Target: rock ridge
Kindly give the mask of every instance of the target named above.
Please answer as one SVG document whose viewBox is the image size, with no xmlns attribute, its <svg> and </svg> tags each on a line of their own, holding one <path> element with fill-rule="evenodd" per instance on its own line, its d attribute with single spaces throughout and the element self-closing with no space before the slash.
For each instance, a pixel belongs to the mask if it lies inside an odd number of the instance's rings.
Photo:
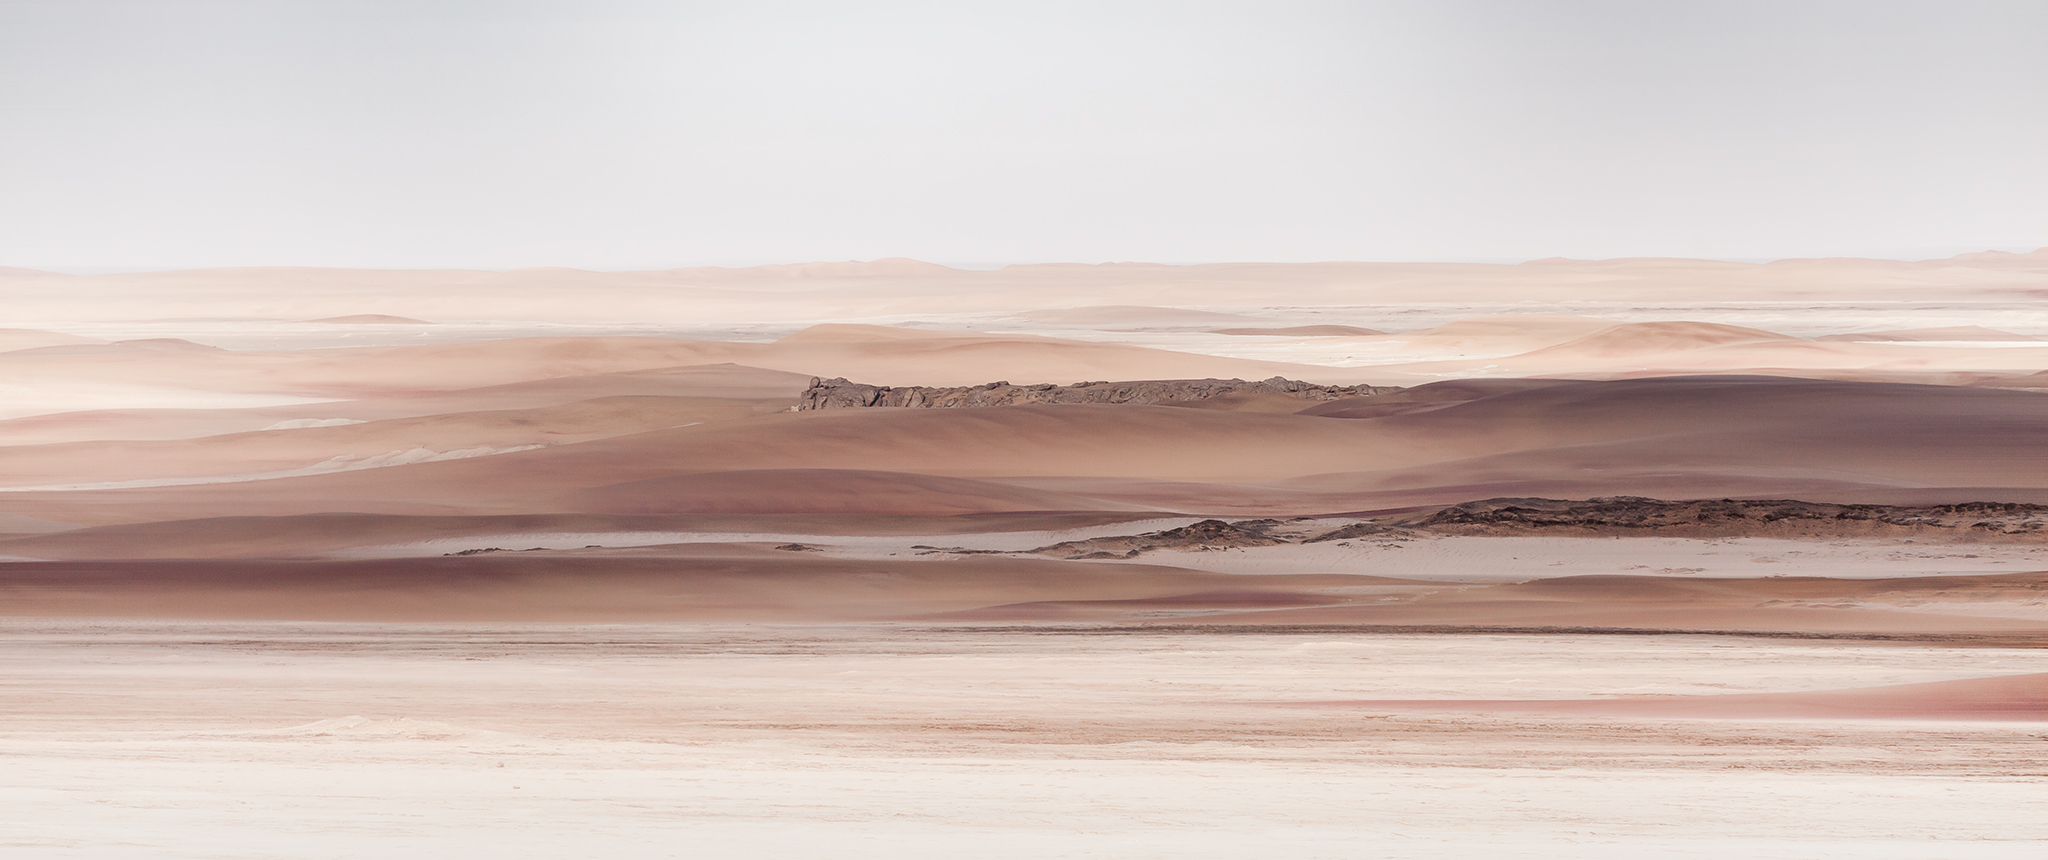
<svg viewBox="0 0 2048 860">
<path fill-rule="evenodd" d="M 1497 498 L 1454 505 L 1404 525 L 1420 530 L 1452 534 L 1522 534 L 1543 532 L 1658 533 L 1679 536 L 1774 536 L 1794 533 L 1833 536 L 1927 534 L 1974 538 L 2048 538 L 2048 506 L 2006 502 L 1976 502 L 1922 506 L 1818 503 L 1793 500 L 1705 500 L 1671 501 L 1640 497 L 1602 497 L 1579 501 L 1526 498 Z"/>
<path fill-rule="evenodd" d="M 1032 404 L 1148 404 L 1197 401 L 1234 394 L 1278 394 L 1316 402 L 1389 394 L 1404 389 L 1394 386 L 1324 386 L 1276 376 L 1265 380 L 1217 379 L 1101 381 L 1061 384 L 1012 385 L 1005 381 L 963 387 L 881 386 L 852 382 L 844 378 L 813 378 L 801 397 L 798 411 L 840 408 L 888 407 L 925 408 L 973 408 Z"/>
</svg>

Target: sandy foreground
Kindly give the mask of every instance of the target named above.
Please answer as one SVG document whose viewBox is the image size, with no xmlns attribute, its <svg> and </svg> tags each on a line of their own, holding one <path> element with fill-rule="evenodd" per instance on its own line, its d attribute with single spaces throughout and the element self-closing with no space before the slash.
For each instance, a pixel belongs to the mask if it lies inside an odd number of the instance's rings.
<svg viewBox="0 0 2048 860">
<path fill-rule="evenodd" d="M 1468 636 L 1094 631 L 1056 627 L 580 625 L 369 626 L 365 625 L 9 621 L 0 631 L 2 802 L 10 814 L 0 845 L 20 857 L 763 857 L 803 852 L 847 856 L 1444 857 L 2036 857 L 2048 835 L 2043 722 L 1634 719 L 1281 706 L 1344 699 L 1597 699 L 1807 691 L 2048 671 L 2048 650 L 1770 641 L 1722 637 Z"/>
</svg>

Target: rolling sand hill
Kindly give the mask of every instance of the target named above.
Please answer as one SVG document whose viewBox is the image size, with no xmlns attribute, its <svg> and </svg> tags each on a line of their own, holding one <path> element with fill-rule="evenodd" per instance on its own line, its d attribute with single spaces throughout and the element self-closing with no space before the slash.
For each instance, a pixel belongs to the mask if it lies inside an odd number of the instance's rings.
<svg viewBox="0 0 2048 860">
<path fill-rule="evenodd" d="M 576 856 L 641 854 L 957 856 L 963 844 L 1023 856 L 2032 856 L 2043 842 L 2040 721 L 2048 719 L 2048 529 L 2048 432 L 2048 250 L 1923 260 L 1539 260 L 1517 265 L 1404 263 L 1019 265 L 977 272 L 906 259 L 653 271 L 370 271 L 279 267 L 75 276 L 0 267 L 0 593 L 0 780 L 9 809 L 0 855 Z"/>
<path fill-rule="evenodd" d="M 1579 700 L 1393 701 L 1329 703 L 1334 706 L 1380 711 L 1470 711 L 1594 717 L 1649 717 L 1669 719 L 1759 718 L 1766 719 L 1851 719 L 2048 720 L 2048 673 L 1867 688 L 1810 692 L 1668 697 L 1625 697 Z"/>
<path fill-rule="evenodd" d="M 1965 487 L 1993 502 L 2003 487 L 2021 501 L 2048 484 L 2048 463 L 2035 454 L 2048 444 L 2048 394 L 2009 390 L 1748 377 L 1702 377 L 1451 388 L 1446 396 L 1484 395 L 1431 410 L 1362 418 L 1214 411 L 1152 406 L 1020 406 L 973 409 L 857 409 L 759 415 L 501 454 L 311 476 L 189 486 L 0 494 L 0 511 L 89 523 L 322 511 L 463 514 L 557 513 L 612 510 L 588 491 L 648 479 L 741 470 L 848 470 L 990 480 L 1095 499 L 1098 510 L 1136 505 L 1179 512 L 1289 515 L 1459 502 L 1498 495 L 1570 498 L 1617 495 L 1693 498 L 1735 495 L 1853 501 L 1861 494 L 1888 493 L 1887 501 L 1970 501 L 1947 497 Z M 378 424 L 279 433 L 373 436 Z M 153 444 L 184 450 L 236 450 L 201 441 Z M 94 447 L 64 447 L 65 455 L 89 462 Z M 662 421 L 697 414 L 693 405 Z"/>
</svg>

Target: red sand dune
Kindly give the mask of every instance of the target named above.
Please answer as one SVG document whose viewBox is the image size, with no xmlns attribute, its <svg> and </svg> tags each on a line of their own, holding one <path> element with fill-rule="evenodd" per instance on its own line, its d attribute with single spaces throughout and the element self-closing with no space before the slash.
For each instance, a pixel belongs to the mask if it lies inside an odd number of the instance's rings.
<svg viewBox="0 0 2048 860">
<path fill-rule="evenodd" d="M 1141 512 L 959 514 L 931 516 L 863 512 L 859 513 L 627 514 L 539 514 L 488 516 L 426 516 L 344 513 L 181 519 L 62 530 L 34 522 L 22 522 L 11 530 L 25 536 L 0 541 L 0 555 L 52 560 L 259 558 L 324 558 L 360 549 L 434 541 L 476 540 L 475 547 L 517 541 L 520 534 L 672 533 L 858 535 L 945 535 L 1060 530 L 1103 525 L 1156 516 Z"/>
<path fill-rule="evenodd" d="M 1371 711 L 1458 711 L 1600 717 L 1643 717 L 1688 719 L 1904 719 L 2048 721 L 2048 673 L 2019 675 L 1866 688 L 1787 693 L 1565 700 L 1402 700 L 1302 703 L 1307 707 L 1340 707 Z"/>
<path fill-rule="evenodd" d="M 1034 406 L 954 410 L 872 409 L 765 415 L 480 458 L 248 483 L 53 494 L 0 493 L 0 510 L 85 523 L 332 510 L 439 514 L 563 512 L 564 493 L 666 476 L 763 469 L 840 469 L 1021 482 L 1025 486 L 1144 505 L 1157 500 L 1118 493 L 1116 482 L 1209 484 L 1209 491 L 1184 494 L 1181 511 L 1241 510 L 1245 494 L 1272 500 L 1267 512 L 1295 514 L 1522 495 L 1558 498 L 1629 494 L 1676 498 L 1728 495 L 1833 498 L 1852 492 L 2048 486 L 2048 394 L 2007 390 L 1769 378 L 1707 377 L 1556 384 L 1486 396 L 1430 411 L 1363 419 L 1126 406 Z"/>
<path fill-rule="evenodd" d="M 1094 564 L 1043 559 L 978 556 L 917 563 L 833 558 L 743 544 L 698 544 L 640 550 L 500 552 L 469 556 L 352 561 L 223 560 L 179 561 L 22 562 L 0 565 L 0 602 L 11 616 L 395 621 L 840 621 L 905 619 L 1008 603 L 1037 601 L 1161 599 L 1242 588 L 1240 577 L 1137 564 Z M 1211 598 L 1207 606 L 1268 606 L 1277 592 L 1293 592 L 1301 605 L 1322 602 L 1312 589 L 1373 583 L 1372 577 L 1315 575 L 1261 577 L 1261 592 L 1238 601 Z"/>
<path fill-rule="evenodd" d="M 1001 379 L 1022 383 L 1068 383 L 1091 379 L 1168 378 L 1263 378 L 1278 375 L 1321 382 L 1364 381 L 1360 370 L 1223 358 L 1139 347 L 1029 336 L 921 332 L 872 326 L 817 326 L 770 344 L 638 337 L 527 338 L 413 346 L 259 352 L 149 347 L 134 342 L 51 346 L 0 353 L 0 371 L 21 384 L 45 387 L 84 384 L 116 384 L 170 389 L 353 398 L 415 394 L 550 379 L 694 365 L 733 363 L 806 375 L 842 376 L 888 385 L 970 385 Z"/>
<path fill-rule="evenodd" d="M 982 481 L 895 472 L 836 469 L 760 469 L 674 475 L 579 490 L 562 497 L 563 506 L 578 511 L 612 514 L 743 513 L 922 515 L 931 516 L 993 512 L 1129 510 L 1132 506 L 1077 496 Z"/>
</svg>

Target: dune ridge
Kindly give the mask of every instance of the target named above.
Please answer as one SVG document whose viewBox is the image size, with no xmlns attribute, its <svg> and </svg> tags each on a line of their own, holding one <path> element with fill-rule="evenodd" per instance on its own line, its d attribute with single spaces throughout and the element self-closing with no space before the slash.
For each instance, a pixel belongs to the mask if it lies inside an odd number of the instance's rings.
<svg viewBox="0 0 2048 860">
<path fill-rule="evenodd" d="M 1397 700 L 1320 703 L 1299 706 L 1339 707 L 1381 711 L 1466 711 L 1582 717 L 1688 719 L 1795 719 L 1984 720 L 2048 721 L 2048 672 L 1880 687 L 1806 692 L 1565 700 Z"/>
</svg>

